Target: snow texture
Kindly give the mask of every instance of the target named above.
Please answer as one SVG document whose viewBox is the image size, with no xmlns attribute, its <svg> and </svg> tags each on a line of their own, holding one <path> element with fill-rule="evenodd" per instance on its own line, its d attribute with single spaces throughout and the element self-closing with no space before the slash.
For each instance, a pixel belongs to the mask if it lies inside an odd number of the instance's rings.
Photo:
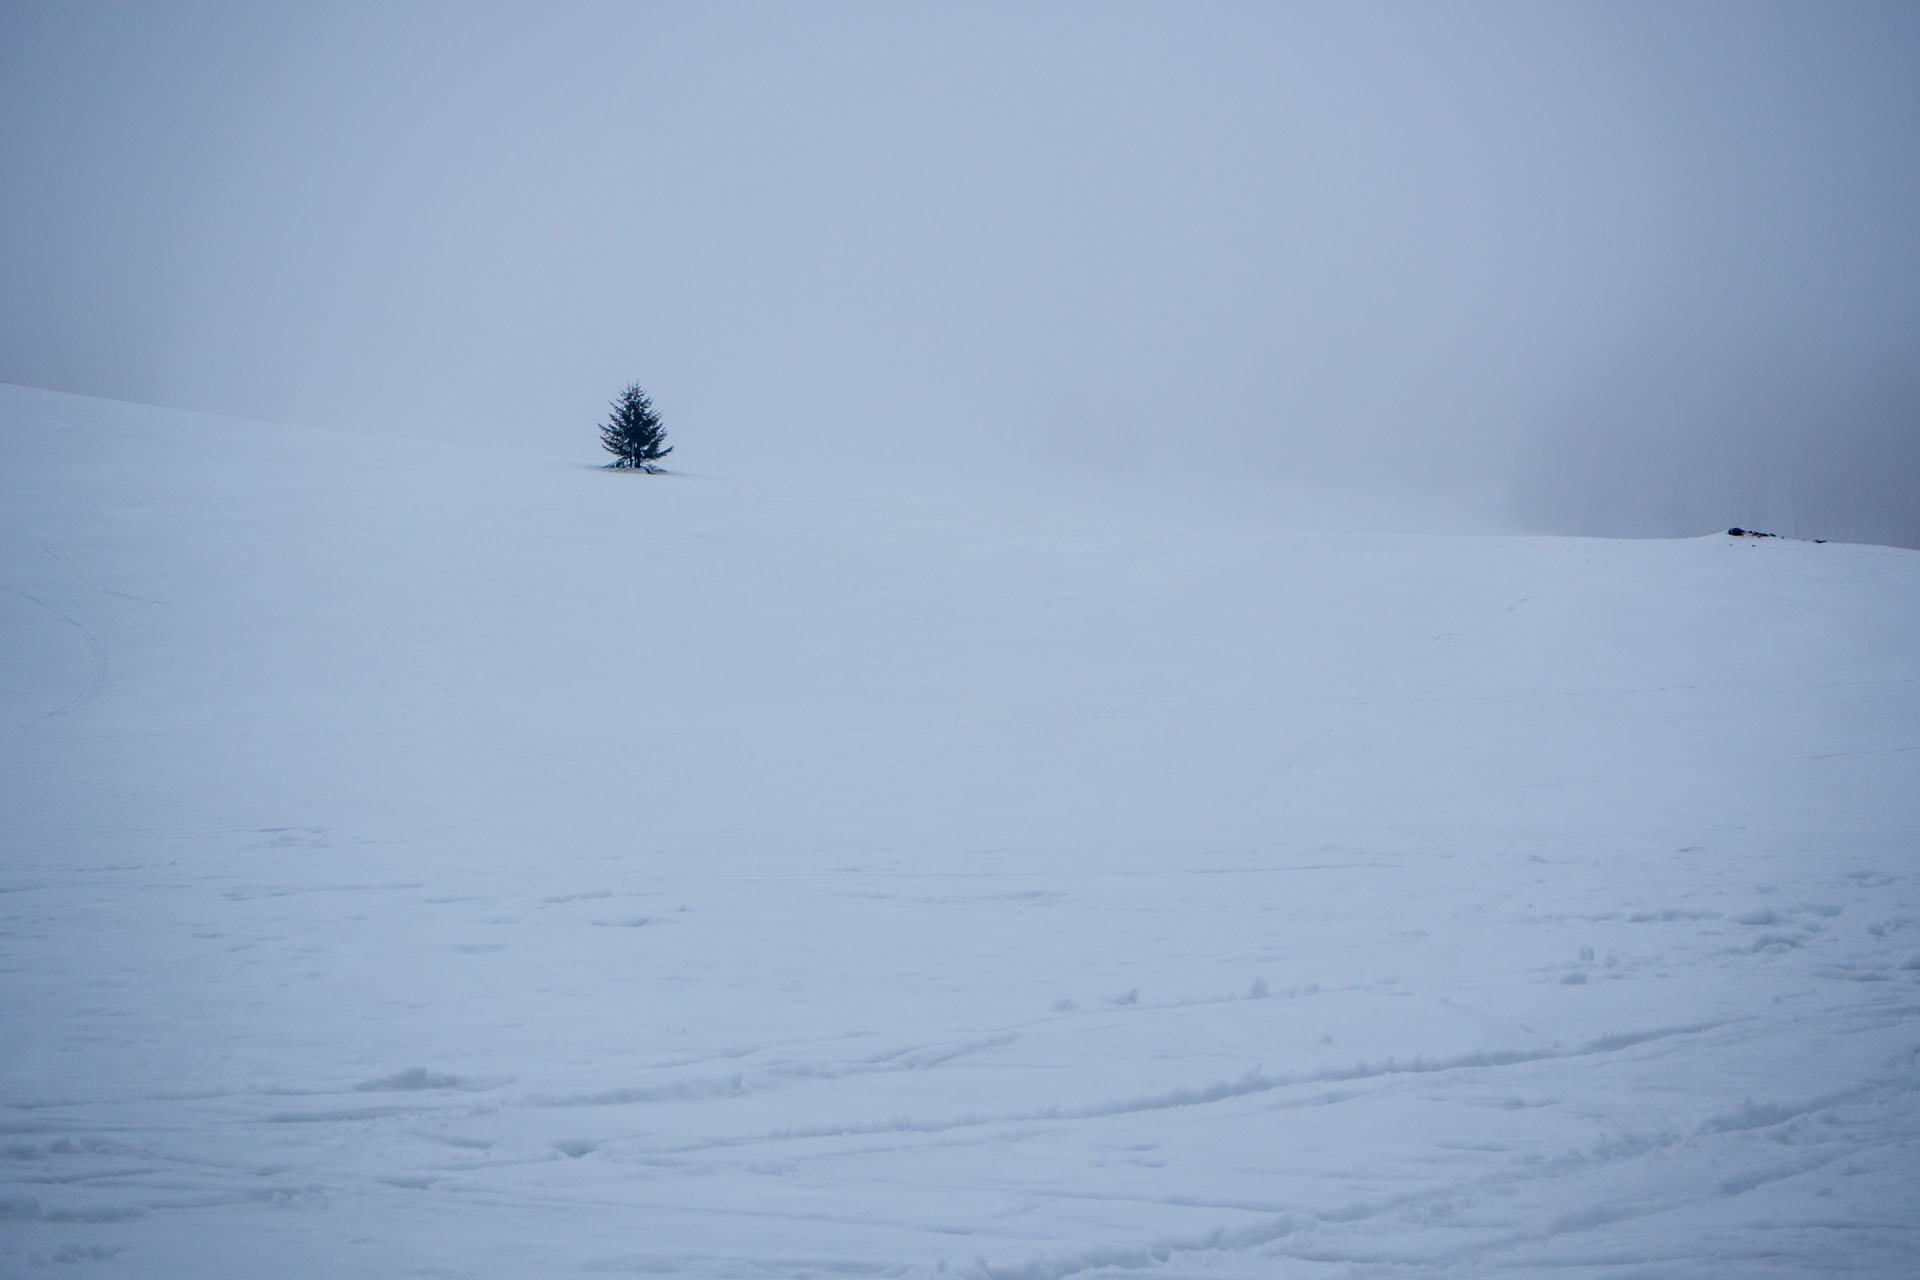
<svg viewBox="0 0 1920 1280">
<path fill-rule="evenodd" d="M 1034 500 L 1011 486 L 938 491 L 742 475 L 620 476 L 592 466 L 238 422 L 0 387 L 0 1274 L 201 1277 L 1343 1277 L 1912 1276 L 1920 1237 L 1920 553 L 1785 539 L 1594 540 L 1296 532 L 1281 513 Z"/>
</svg>

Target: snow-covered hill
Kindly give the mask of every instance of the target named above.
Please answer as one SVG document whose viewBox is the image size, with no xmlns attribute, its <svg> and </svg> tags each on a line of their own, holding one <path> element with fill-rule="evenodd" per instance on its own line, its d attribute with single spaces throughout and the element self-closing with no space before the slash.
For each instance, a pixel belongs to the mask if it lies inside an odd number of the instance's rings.
<svg viewBox="0 0 1920 1280">
<path fill-rule="evenodd" d="M 715 474 L 632 477 L 567 463 L 229 421 L 0 387 L 0 1272 L 202 1277 L 679 1275 L 694 1276 L 1667 1276 L 1912 1275 L 1920 1227 L 1920 552 L 1778 540 L 1615 541 L 1295 532 L 1256 513 L 1035 502 L 1010 490 L 915 489 Z"/>
</svg>

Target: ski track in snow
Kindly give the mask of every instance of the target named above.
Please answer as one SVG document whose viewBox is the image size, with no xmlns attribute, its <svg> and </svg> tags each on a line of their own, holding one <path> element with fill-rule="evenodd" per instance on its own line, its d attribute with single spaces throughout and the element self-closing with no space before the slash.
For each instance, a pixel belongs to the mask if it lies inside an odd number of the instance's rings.
<svg viewBox="0 0 1920 1280">
<path fill-rule="evenodd" d="M 1 580 L 9 595 L 0 895 L 0 1275 L 198 1276 L 1150 1277 L 1910 1276 L 1920 1253 L 1920 555 L 1835 545 L 1315 536 L 937 496 L 921 503 L 667 476 L 645 481 L 317 433 L 287 433 L 0 387 Z M 630 544 L 658 566 L 643 590 L 609 590 Z"/>
<path fill-rule="evenodd" d="M 1099 1094 L 1101 1071 L 1083 1071 L 1082 1091 L 1026 1107 L 939 1111 L 947 1097 L 993 1091 L 941 1077 L 971 1070 L 1029 1071 L 1045 1050 L 1105 1023 L 1138 1053 L 1179 1041 L 1185 1017 L 1266 1022 L 1272 1010 L 1341 1000 L 1325 989 L 1117 1004 L 1052 1012 L 972 1038 L 881 1044 L 871 1033 L 745 1046 L 636 1067 L 634 1084 L 574 1095 L 536 1089 L 505 1075 L 411 1067 L 322 1088 L 12 1100 L 0 1122 L 9 1230 L 40 1235 L 39 1257 L 122 1257 L 150 1220 L 202 1222 L 247 1209 L 327 1217 L 413 1193 L 431 1200 L 425 1216 L 481 1217 L 512 1204 L 556 1214 L 668 1223 L 689 1240 L 730 1238 L 772 1219 L 820 1236 L 867 1240 L 864 1255 L 582 1252 L 574 1264 L 592 1273 L 937 1275 L 1051 1278 L 1086 1274 L 1255 1275 L 1282 1269 L 1523 1274 L 1691 1265 L 1634 1233 L 1792 1187 L 1825 1217 L 1769 1222 L 1777 1253 L 1746 1264 L 1787 1275 L 1814 1265 L 1835 1236 L 1910 1241 L 1898 1201 L 1884 1192 L 1849 1208 L 1846 1179 L 1876 1168 L 1912 1187 L 1920 1082 L 1920 984 L 1892 958 L 1842 971 L 1817 956 L 1849 914 L 1865 918 L 1894 886 L 1869 876 L 1864 902 L 1844 900 L 1862 881 L 1830 884 L 1819 903 L 1765 909 L 1728 928 L 1726 911 L 1623 912 L 1598 921 L 1624 934 L 1655 928 L 1699 965 L 1793 968 L 1769 981 L 1784 992 L 1822 981 L 1872 993 L 1804 1017 L 1758 1009 L 1710 1022 L 1625 1029 L 1574 1044 L 1528 1043 L 1283 1072 L 1266 1066 L 1150 1092 Z M 1692 1112 L 1637 1118 L 1627 1082 L 1669 1090 L 1676 1072 L 1730 1070 L 1796 1036 L 1880 1048 L 1823 1055 L 1870 1066 L 1850 1079 L 1827 1074 L 1799 1093 L 1737 1098 L 1698 1087 Z M 1230 1177 L 1160 1174 L 1219 1139 L 1220 1127 L 1264 1132 L 1263 1145 L 1337 1132 L 1356 1144 L 1347 1159 L 1271 1157 L 1261 1177 L 1234 1159 Z M 1432 1141 L 1484 1112 L 1508 1115 L 1560 1113 L 1529 1140 Z M 918 1086 L 878 1113 L 861 1094 L 878 1077 Z M 1098 1243 L 1072 1247 L 1044 1224 L 1056 1216 L 1091 1227 Z M 308 887 L 408 901 L 419 885 Z M 564 910 L 609 901 L 591 892 L 540 905 Z M 1177 1112 L 1209 1116 L 1205 1135 L 1182 1134 Z M 218 893 L 228 902 L 277 902 L 297 896 Z M 787 1199 L 838 1201 L 839 1212 L 791 1208 Z M 1412 1121 L 1410 1142 L 1390 1132 L 1409 1114 L 1446 1113 Z M 1895 1275 L 1904 1256 L 1891 1243 L 1880 1270 Z M 774 1105 L 744 1118 L 729 1113 L 758 1098 Z M 814 1123 L 767 1124 L 780 1117 L 833 1116 Z M 1047 1172 L 1064 1158 L 1078 1168 L 1069 1178 Z M 1551 974 L 1518 978 L 1567 988 Z M 1659 982 L 1639 971 L 1618 982 Z"/>
<path fill-rule="evenodd" d="M 83 684 L 78 690 L 50 709 L 40 713 L 39 719 L 52 719 L 69 714 L 99 696 L 106 684 L 110 667 L 108 653 L 102 642 L 86 625 L 59 608 L 24 590 L 0 582 L 0 588 L 38 608 L 59 621 L 82 641 L 88 656 L 88 670 Z"/>
</svg>

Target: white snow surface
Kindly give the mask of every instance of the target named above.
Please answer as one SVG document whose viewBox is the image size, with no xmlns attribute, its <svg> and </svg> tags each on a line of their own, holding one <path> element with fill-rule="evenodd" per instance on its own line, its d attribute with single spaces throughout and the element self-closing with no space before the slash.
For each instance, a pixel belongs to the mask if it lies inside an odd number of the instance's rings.
<svg viewBox="0 0 1920 1280">
<path fill-rule="evenodd" d="M 1715 535 L 1669 542 L 1302 531 L 1283 509 L 1059 500 L 958 474 L 947 487 L 749 473 L 629 476 L 589 465 L 227 420 L 0 387 L 0 1274 L 171 1277 L 1427 1277 L 1916 1275 L 1920 1233 L 1920 552 Z"/>
</svg>

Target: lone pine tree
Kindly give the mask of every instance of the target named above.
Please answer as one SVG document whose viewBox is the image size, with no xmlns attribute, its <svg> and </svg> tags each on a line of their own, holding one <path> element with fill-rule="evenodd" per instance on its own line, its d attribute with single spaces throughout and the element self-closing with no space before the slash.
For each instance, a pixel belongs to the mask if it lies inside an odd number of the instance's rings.
<svg viewBox="0 0 1920 1280">
<path fill-rule="evenodd" d="M 630 384 L 611 405 L 612 411 L 608 421 L 601 425 L 603 447 L 616 457 L 607 467 L 636 469 L 651 473 L 660 471 L 657 461 L 673 450 L 664 444 L 665 434 L 662 420 L 645 391 L 638 384 Z"/>
</svg>

